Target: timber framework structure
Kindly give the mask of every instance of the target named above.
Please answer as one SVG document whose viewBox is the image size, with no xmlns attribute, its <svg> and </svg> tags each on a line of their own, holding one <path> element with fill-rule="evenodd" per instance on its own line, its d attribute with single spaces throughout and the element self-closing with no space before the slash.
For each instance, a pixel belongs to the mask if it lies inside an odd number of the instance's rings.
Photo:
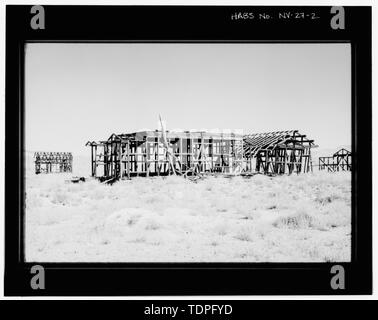
<svg viewBox="0 0 378 320">
<path fill-rule="evenodd" d="M 242 153 L 243 135 L 232 133 L 213 134 L 206 132 L 193 132 L 187 131 L 181 132 L 154 130 L 156 131 L 145 131 L 127 134 L 112 134 L 107 141 L 88 141 L 86 145 L 91 147 L 92 176 L 107 178 L 120 178 L 138 176 L 148 176 L 181 175 L 188 176 L 209 173 L 232 173 L 242 170 L 243 157 Z"/>
<path fill-rule="evenodd" d="M 195 176 L 207 174 L 230 174 L 234 175 L 255 173 L 274 174 L 286 174 L 308 172 L 312 171 L 311 148 L 316 147 L 313 140 L 308 139 L 296 130 L 247 135 L 232 132 L 190 131 L 180 131 L 156 130 L 121 134 L 112 134 L 107 140 L 97 141 L 89 141 L 85 144 L 91 148 L 91 175 L 105 181 L 128 178 L 139 176 L 163 176 L 170 175 Z"/>
<path fill-rule="evenodd" d="M 335 153 L 331 156 L 325 157 L 319 157 L 319 170 L 326 170 L 330 172 L 343 171 L 352 171 L 352 153 L 346 149 L 342 148 Z"/>
<path fill-rule="evenodd" d="M 305 134 L 300 134 L 298 130 L 291 130 L 287 131 L 280 131 L 256 134 L 244 135 L 243 152 L 244 158 L 246 162 L 246 166 L 245 170 L 248 172 L 260 172 L 266 174 L 280 174 L 305 173 L 313 171 L 313 167 L 311 153 L 312 148 L 317 147 L 313 140 L 307 138 Z"/>
<path fill-rule="evenodd" d="M 70 152 L 34 152 L 35 166 L 35 174 L 46 173 L 55 173 L 72 172 L 72 166 L 73 158 Z"/>
</svg>

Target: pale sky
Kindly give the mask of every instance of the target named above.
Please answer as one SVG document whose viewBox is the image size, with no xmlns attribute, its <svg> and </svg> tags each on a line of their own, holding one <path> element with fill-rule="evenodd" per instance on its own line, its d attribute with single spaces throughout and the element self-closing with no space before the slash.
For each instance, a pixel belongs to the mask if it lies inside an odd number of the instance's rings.
<svg viewBox="0 0 378 320">
<path fill-rule="evenodd" d="M 160 113 L 167 124 L 167 129 L 242 129 L 247 133 L 297 129 L 312 139 L 322 148 L 336 148 L 341 145 L 351 145 L 351 50 L 349 44 L 28 44 L 26 48 L 25 73 L 25 150 L 30 151 L 66 151 L 89 154 L 89 149 L 83 145 L 89 140 L 105 140 L 113 133 L 133 132 L 144 128 L 157 129 L 158 117 Z"/>
</svg>

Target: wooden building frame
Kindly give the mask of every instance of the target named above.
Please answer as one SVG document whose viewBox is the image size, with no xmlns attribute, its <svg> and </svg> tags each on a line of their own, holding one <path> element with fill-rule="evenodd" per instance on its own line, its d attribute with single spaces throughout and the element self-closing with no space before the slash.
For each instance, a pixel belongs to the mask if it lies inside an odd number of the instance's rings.
<svg viewBox="0 0 378 320">
<path fill-rule="evenodd" d="M 351 171 L 352 169 L 352 153 L 346 149 L 342 148 L 335 153 L 331 156 L 325 157 L 319 157 L 319 170 L 326 170 L 330 172 L 343 171 Z"/>
<path fill-rule="evenodd" d="M 243 138 L 242 134 L 228 133 L 211 133 L 198 131 L 194 132 L 188 131 L 181 132 L 156 130 L 154 131 L 145 131 L 126 134 L 112 134 L 107 141 L 87 141 L 86 146 L 91 146 L 91 175 L 105 179 L 117 178 L 121 179 L 136 176 L 147 176 L 182 175 L 186 176 L 209 173 L 233 173 L 242 171 L 243 157 L 242 150 Z"/>
<path fill-rule="evenodd" d="M 307 139 L 305 135 L 299 133 L 298 130 L 292 130 L 288 131 L 282 131 L 245 135 L 243 141 L 244 155 L 246 162 L 246 172 L 258 172 L 266 174 L 286 174 L 312 172 L 313 168 L 311 154 L 311 149 L 317 147 L 312 140 Z"/>
<path fill-rule="evenodd" d="M 313 140 L 306 139 L 306 135 L 299 134 L 298 130 L 273 132 L 259 134 L 243 135 L 239 133 L 213 133 L 206 131 L 183 131 L 179 132 L 155 130 L 156 131 L 143 131 L 125 134 L 113 134 L 105 141 L 87 141 L 86 146 L 91 146 L 91 176 L 106 180 L 130 178 L 136 176 L 149 176 L 180 175 L 187 176 L 212 173 L 238 174 L 245 173 L 284 174 L 307 172 L 312 171 L 311 148 L 316 147 Z"/>
<path fill-rule="evenodd" d="M 70 152 L 34 152 L 35 166 L 35 174 L 46 173 L 55 173 L 72 172 L 72 166 L 73 158 Z"/>
</svg>

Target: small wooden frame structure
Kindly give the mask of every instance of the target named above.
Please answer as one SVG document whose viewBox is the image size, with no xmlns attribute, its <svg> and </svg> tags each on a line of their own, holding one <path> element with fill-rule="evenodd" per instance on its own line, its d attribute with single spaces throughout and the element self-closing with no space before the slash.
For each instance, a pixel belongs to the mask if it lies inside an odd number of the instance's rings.
<svg viewBox="0 0 378 320">
<path fill-rule="evenodd" d="M 34 152 L 35 164 L 35 174 L 46 173 L 53 173 L 72 172 L 72 164 L 73 158 L 70 152 Z"/>
<path fill-rule="evenodd" d="M 178 174 L 187 176 L 214 172 L 233 173 L 242 171 L 243 156 L 242 151 L 243 135 L 234 133 L 211 133 L 203 131 L 192 132 L 188 131 L 181 132 L 157 130 L 153 131 L 146 131 L 124 134 L 112 134 L 107 141 L 88 141 L 85 145 L 91 147 L 92 176 L 100 177 L 104 180 L 116 178 L 120 179 L 136 176 L 156 176 L 174 174 Z"/>
<path fill-rule="evenodd" d="M 299 133 L 298 130 L 293 130 L 289 131 L 282 131 L 245 135 L 243 140 L 244 156 L 246 160 L 246 171 L 257 172 L 268 174 L 303 173 L 309 172 L 313 170 L 311 154 L 311 148 L 316 147 L 313 140 L 307 139 L 305 135 Z"/>
<path fill-rule="evenodd" d="M 335 153 L 331 156 L 327 157 L 319 157 L 319 170 L 327 170 L 331 172 L 340 171 L 351 171 L 352 169 L 352 153 L 346 149 L 342 148 Z"/>
</svg>

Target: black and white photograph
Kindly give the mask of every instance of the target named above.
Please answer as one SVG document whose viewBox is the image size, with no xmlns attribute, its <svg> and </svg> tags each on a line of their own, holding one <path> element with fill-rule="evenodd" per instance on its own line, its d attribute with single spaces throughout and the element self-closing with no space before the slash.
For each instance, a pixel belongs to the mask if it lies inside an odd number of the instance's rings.
<svg viewBox="0 0 378 320">
<path fill-rule="evenodd" d="M 373 178 L 372 87 L 372 8 L 367 6 L 330 6 L 130 5 L 10 5 L 6 7 L 5 147 L 4 296 L 177 296 L 284 295 L 368 295 L 372 293 L 372 246 L 373 240 L 372 199 Z M 213 306 L 205 302 L 197 306 L 153 304 L 152 300 L 137 307 L 144 315 L 161 315 L 162 307 L 171 307 L 169 315 L 209 315 L 236 307 L 229 315 L 237 316 L 236 304 Z"/>
<path fill-rule="evenodd" d="M 26 262 L 351 262 L 351 174 L 353 163 L 351 148 L 351 46 L 347 43 L 117 43 L 111 44 L 27 43 L 25 49 L 25 256 Z"/>
</svg>

